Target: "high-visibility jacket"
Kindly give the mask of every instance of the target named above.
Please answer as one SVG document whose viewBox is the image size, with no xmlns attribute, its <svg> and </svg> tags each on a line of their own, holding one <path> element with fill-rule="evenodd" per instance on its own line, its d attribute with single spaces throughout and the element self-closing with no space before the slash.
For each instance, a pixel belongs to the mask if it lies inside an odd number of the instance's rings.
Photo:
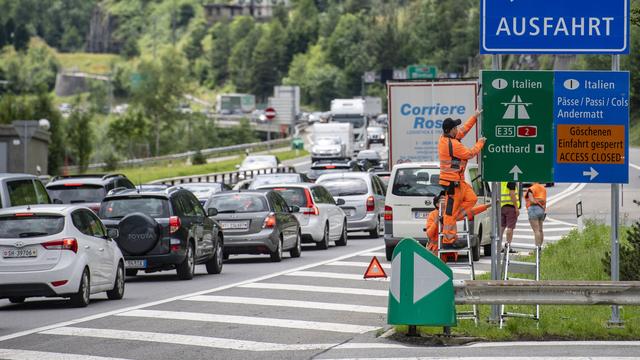
<svg viewBox="0 0 640 360">
<path fill-rule="evenodd" d="M 517 193 L 515 194 L 516 200 L 516 204 L 514 204 L 511 198 L 510 193 L 511 190 L 508 187 L 508 183 L 506 182 L 502 182 L 501 185 L 501 204 L 502 206 L 507 205 L 511 205 L 519 209 L 520 207 L 520 200 Z M 516 189 L 517 190 L 517 186 Z"/>
<path fill-rule="evenodd" d="M 459 130 L 455 138 L 450 137 L 445 134 L 441 135 L 439 140 L 438 151 L 440 162 L 440 184 L 446 186 L 449 182 L 464 181 L 464 173 L 468 160 L 472 158 L 478 154 L 484 145 L 484 141 L 479 141 L 470 149 L 463 145 L 460 141 L 471 129 L 476 124 L 477 118 L 472 115 L 462 126 Z"/>
<path fill-rule="evenodd" d="M 434 209 L 429 213 L 426 224 L 426 232 L 428 240 L 427 243 L 427 248 L 434 253 L 437 254 L 438 248 L 438 221 L 439 213 L 438 209 Z"/>
<path fill-rule="evenodd" d="M 526 199 L 526 208 L 528 208 L 532 205 L 538 205 L 545 209 L 546 209 L 546 203 L 547 195 L 546 188 L 542 185 L 538 183 L 533 183 L 535 184 L 531 185 L 527 191 L 525 199 Z M 532 201 L 529 196 L 530 192 L 533 196 L 534 200 Z"/>
</svg>

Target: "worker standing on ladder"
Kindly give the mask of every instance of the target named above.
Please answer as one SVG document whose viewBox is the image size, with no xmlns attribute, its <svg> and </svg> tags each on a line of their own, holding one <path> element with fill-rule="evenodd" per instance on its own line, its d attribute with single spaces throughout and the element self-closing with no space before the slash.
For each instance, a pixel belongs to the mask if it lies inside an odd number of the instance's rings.
<svg viewBox="0 0 640 360">
<path fill-rule="evenodd" d="M 517 198 L 517 182 L 501 182 L 501 233 L 500 237 L 502 238 L 506 229 L 506 242 L 503 247 L 503 252 L 508 246 L 510 247 L 513 237 L 515 227 L 519 216 L 520 202 Z M 510 252 L 515 253 L 515 250 L 510 248 Z"/>
<path fill-rule="evenodd" d="M 441 194 L 437 194 L 433 199 L 433 203 L 436 208 L 430 212 L 427 218 L 426 226 L 427 242 L 427 249 L 436 255 L 437 255 L 438 251 L 438 243 L 439 213 Z"/>
<path fill-rule="evenodd" d="M 445 119 L 442 126 L 443 132 L 439 140 L 438 150 L 440 162 L 440 183 L 445 189 L 445 208 L 443 214 L 443 243 L 451 245 L 457 241 L 457 229 L 456 218 L 459 212 L 470 220 L 474 220 L 472 210 L 478 199 L 470 184 L 465 182 L 464 175 L 467 161 L 478 154 L 486 142 L 486 138 L 482 137 L 470 150 L 459 141 L 474 127 L 481 112 L 477 110 L 475 114 L 468 119 L 462 127 L 458 128 L 461 123 L 460 119 L 454 120 L 450 118 Z"/>
</svg>

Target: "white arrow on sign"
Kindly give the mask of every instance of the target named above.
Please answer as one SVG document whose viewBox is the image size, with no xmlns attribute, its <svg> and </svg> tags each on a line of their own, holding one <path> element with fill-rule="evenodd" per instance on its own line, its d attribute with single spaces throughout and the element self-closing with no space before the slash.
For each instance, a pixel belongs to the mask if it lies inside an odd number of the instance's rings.
<svg viewBox="0 0 640 360">
<path fill-rule="evenodd" d="M 413 302 L 414 304 L 437 289 L 448 281 L 449 279 L 448 275 L 443 272 L 437 267 L 418 254 L 414 252 L 414 265 Z"/>
<path fill-rule="evenodd" d="M 583 171 L 583 176 L 588 176 L 591 178 L 588 180 L 592 180 L 600 174 L 592 167 L 591 166 L 589 171 Z"/>
<path fill-rule="evenodd" d="M 518 175 L 523 173 L 520 168 L 516 165 L 508 172 L 511 174 L 513 174 L 513 179 L 514 181 L 518 181 Z"/>
</svg>

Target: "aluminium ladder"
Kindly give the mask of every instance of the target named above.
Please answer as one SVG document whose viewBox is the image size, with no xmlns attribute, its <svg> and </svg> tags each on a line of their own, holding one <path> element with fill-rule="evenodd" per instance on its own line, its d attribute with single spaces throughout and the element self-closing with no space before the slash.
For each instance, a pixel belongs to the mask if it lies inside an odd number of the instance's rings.
<svg viewBox="0 0 640 360">
<path fill-rule="evenodd" d="M 457 261 L 453 262 L 445 262 L 451 268 L 469 268 L 469 280 L 475 280 L 475 269 L 473 261 L 472 246 L 469 228 L 469 220 L 465 217 L 463 221 L 462 232 L 458 226 L 457 239 L 463 239 L 467 244 L 461 248 L 455 248 L 442 243 L 443 235 L 441 231 L 443 202 L 442 200 L 439 208 L 438 227 L 438 258 L 442 259 L 442 255 L 454 254 L 457 260 L 458 255 L 467 255 L 467 261 L 459 263 Z M 473 319 L 476 326 L 478 325 L 479 317 L 477 305 L 474 304 L 471 311 L 457 312 L 457 319 Z M 443 247 L 444 244 L 447 247 Z"/>
<path fill-rule="evenodd" d="M 504 249 L 502 274 L 505 281 L 511 280 L 532 281 L 540 281 L 540 259 L 541 247 L 534 245 L 513 243 L 507 245 Z M 508 312 L 505 305 L 502 303 L 500 313 L 500 328 L 503 328 L 504 323 L 508 317 L 532 319 L 536 321 L 536 327 L 539 327 L 540 313 L 540 304 L 535 305 L 535 313 L 526 313 Z M 510 249 L 535 250 L 535 262 L 528 262 L 517 260 L 511 260 Z M 522 275 L 532 275 L 535 279 L 513 277 L 511 274 Z"/>
</svg>

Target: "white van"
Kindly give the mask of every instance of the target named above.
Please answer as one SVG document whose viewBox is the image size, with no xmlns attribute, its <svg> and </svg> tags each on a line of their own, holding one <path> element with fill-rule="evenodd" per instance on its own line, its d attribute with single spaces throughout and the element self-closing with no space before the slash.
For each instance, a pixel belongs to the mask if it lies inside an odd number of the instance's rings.
<svg viewBox="0 0 640 360">
<path fill-rule="evenodd" d="M 406 163 L 395 165 L 392 170 L 386 194 L 385 207 L 385 232 L 384 236 L 387 260 L 391 260 L 394 249 L 398 242 L 404 238 L 410 237 L 415 239 L 425 246 L 428 241 L 424 230 L 427 216 L 434 208 L 433 197 L 443 190 L 439 182 L 440 171 L 438 162 L 424 162 L 420 163 Z M 480 246 L 483 246 L 484 254 L 490 256 L 491 246 L 489 234 L 491 230 L 490 211 L 488 210 L 474 217 L 471 235 L 474 261 L 480 258 Z M 490 203 L 491 197 L 488 185 L 479 177 L 477 164 L 469 164 L 464 172 L 466 180 L 471 183 L 478 197 L 478 205 Z M 462 221 L 458 223 L 460 231 Z"/>
</svg>

